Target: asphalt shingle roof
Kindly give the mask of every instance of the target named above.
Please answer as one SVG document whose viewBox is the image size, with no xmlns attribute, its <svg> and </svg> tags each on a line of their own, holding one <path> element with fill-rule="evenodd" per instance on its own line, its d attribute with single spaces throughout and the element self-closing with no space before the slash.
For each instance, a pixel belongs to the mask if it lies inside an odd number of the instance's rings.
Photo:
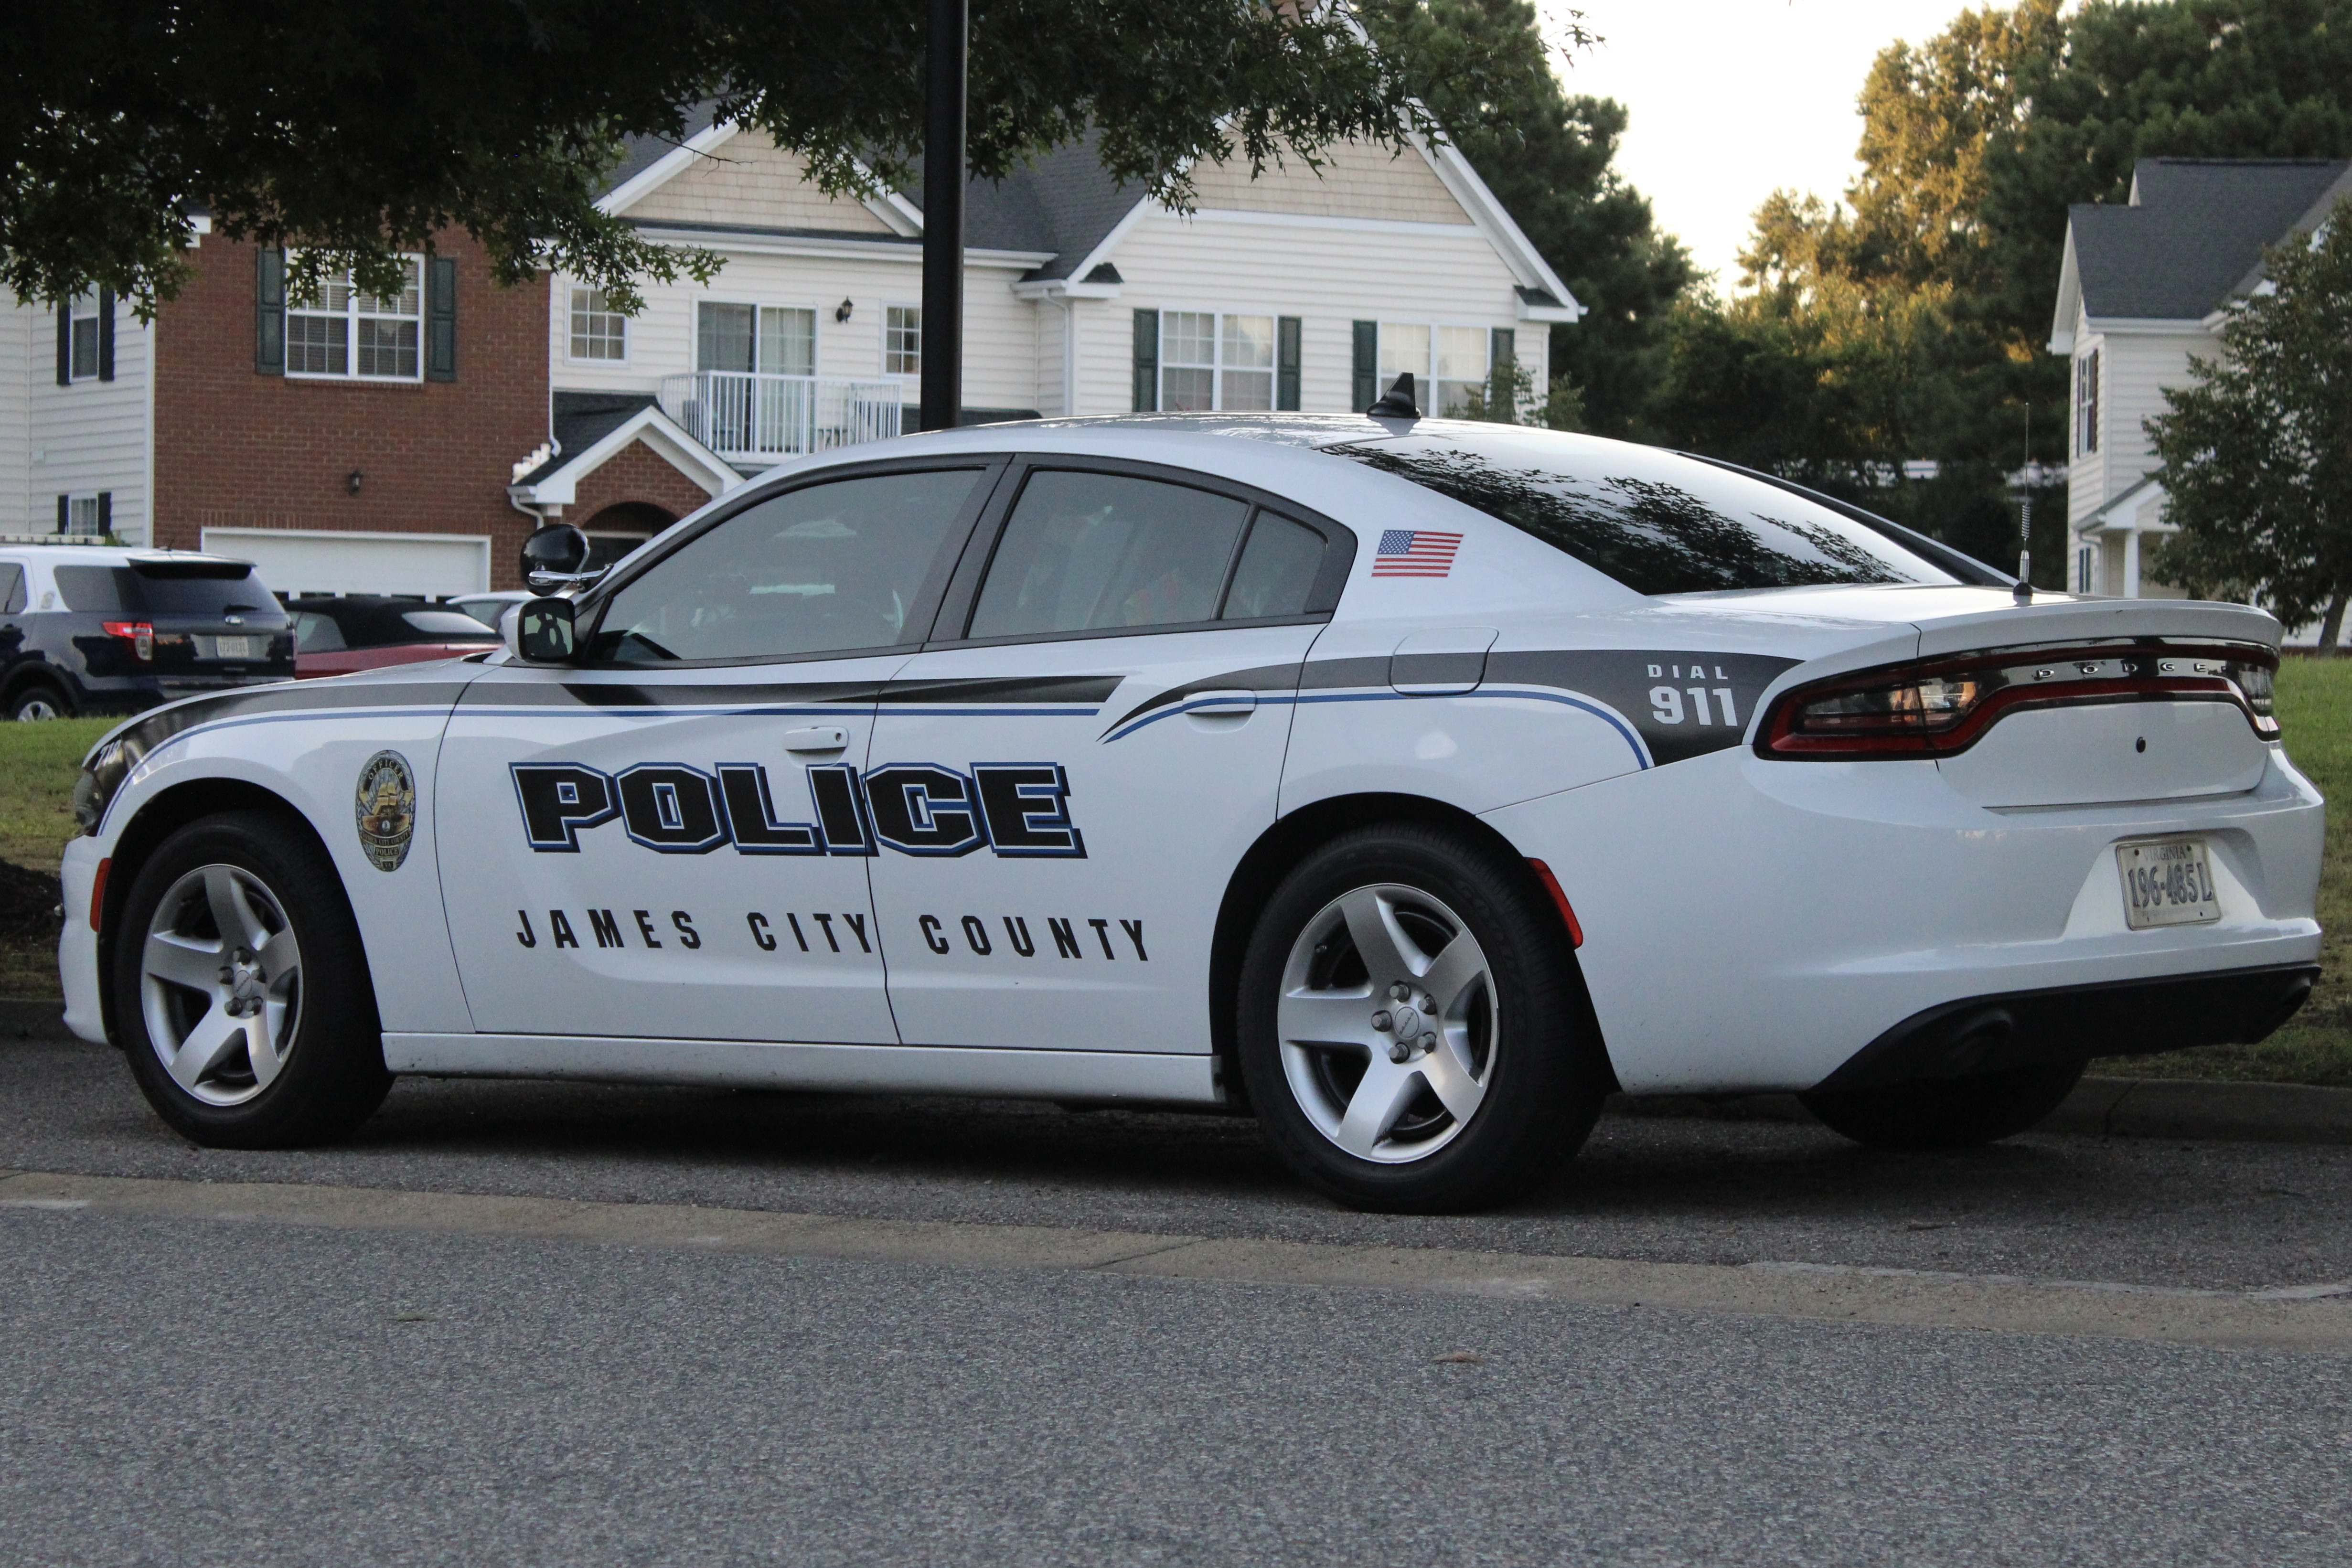
<svg viewBox="0 0 2352 1568">
<path fill-rule="evenodd" d="M 2085 310 L 2091 316 L 2200 320 L 2255 277 L 2263 246 L 2275 246 L 2319 208 L 2320 199 L 2352 177 L 2352 162 L 2337 161 L 2146 159 L 2135 166 L 2135 204 L 2080 204 L 2070 207 L 2070 223 Z"/>
<path fill-rule="evenodd" d="M 535 484 L 584 451 L 644 408 L 656 402 L 654 395 L 635 392 L 555 391 L 551 396 L 551 430 L 559 449 L 536 468 L 512 481 L 519 485 Z"/>
<path fill-rule="evenodd" d="M 1054 258 L 1027 275 L 1039 279 L 1065 278 L 1143 197 L 1140 186 L 1119 184 L 1101 167 L 1092 138 L 1055 150 L 1000 182 L 973 178 L 966 189 L 966 245 L 968 248 L 1048 254 Z M 607 192 L 641 172 L 674 149 L 675 143 L 649 136 L 628 138 L 624 160 L 606 178 Z M 688 135 L 708 128 L 711 117 L 706 105 L 688 118 Z M 919 210 L 923 206 L 919 177 L 899 193 Z"/>
</svg>

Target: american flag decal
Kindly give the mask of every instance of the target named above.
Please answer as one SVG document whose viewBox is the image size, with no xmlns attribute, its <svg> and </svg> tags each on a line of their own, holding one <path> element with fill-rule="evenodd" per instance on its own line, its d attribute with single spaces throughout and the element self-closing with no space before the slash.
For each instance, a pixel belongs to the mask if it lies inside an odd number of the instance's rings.
<svg viewBox="0 0 2352 1568">
<path fill-rule="evenodd" d="M 1391 529 L 1381 532 L 1371 571 L 1373 577 L 1412 577 L 1442 578 L 1448 576 L 1463 537 L 1460 533 L 1414 529 Z"/>
</svg>

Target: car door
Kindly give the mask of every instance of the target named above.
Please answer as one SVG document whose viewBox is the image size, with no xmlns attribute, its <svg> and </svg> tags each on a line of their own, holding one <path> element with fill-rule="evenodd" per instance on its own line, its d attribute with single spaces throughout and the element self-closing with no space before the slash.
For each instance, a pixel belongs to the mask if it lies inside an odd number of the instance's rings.
<svg viewBox="0 0 2352 1568">
<path fill-rule="evenodd" d="M 4 682 L 24 655 L 26 636 L 21 618 L 28 605 L 25 569 L 21 562 L 0 559 L 0 682 Z"/>
<path fill-rule="evenodd" d="M 943 612 L 942 637 L 899 671 L 882 691 L 863 792 L 880 854 L 871 864 L 894 1012 L 908 1043 L 1192 1053 L 1210 1049 L 1208 958 L 1225 883 L 1245 849 L 1271 822 L 1301 663 L 1344 584 L 1353 536 L 1277 499 L 1160 467 L 1034 459 L 1012 476 Z"/>
<path fill-rule="evenodd" d="M 583 607 L 581 654 L 565 665 L 499 664 L 469 685 L 452 716 L 439 773 L 438 842 L 451 933 L 476 1028 L 487 1032 L 845 1043 L 895 1043 L 866 866 L 875 846 L 855 796 L 878 688 L 913 654 L 1003 461 L 969 460 L 826 473 L 719 517 Z"/>
</svg>

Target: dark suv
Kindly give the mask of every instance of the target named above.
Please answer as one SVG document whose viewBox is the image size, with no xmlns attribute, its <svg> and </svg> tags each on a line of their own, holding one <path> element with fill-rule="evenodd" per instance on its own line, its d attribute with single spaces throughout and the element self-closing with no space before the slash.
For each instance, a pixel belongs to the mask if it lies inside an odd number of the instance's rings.
<svg viewBox="0 0 2352 1568">
<path fill-rule="evenodd" d="M 290 621 L 250 563 L 211 556 L 95 546 L 0 546 L 0 712 L 13 719 L 134 712 L 174 697 L 226 687 L 290 679 L 295 670 Z"/>
</svg>

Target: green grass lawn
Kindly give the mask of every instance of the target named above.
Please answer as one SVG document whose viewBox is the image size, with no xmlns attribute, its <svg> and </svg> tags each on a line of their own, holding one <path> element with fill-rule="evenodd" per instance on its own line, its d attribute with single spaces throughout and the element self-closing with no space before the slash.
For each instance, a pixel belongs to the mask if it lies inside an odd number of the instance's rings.
<svg viewBox="0 0 2352 1568">
<path fill-rule="evenodd" d="M 2330 811 L 2319 913 L 2324 928 L 2323 977 L 2311 1001 L 2292 1023 L 2260 1045 L 2212 1047 L 2154 1057 L 2111 1059 L 2095 1064 L 2094 1071 L 2144 1076 L 2253 1080 L 2352 1086 L 2352 810 Z M 54 874 L 62 845 L 73 831 L 69 796 L 80 757 L 114 719 L 76 719 L 31 724 L 0 724 L 0 860 Z M 2277 686 L 2278 709 L 2289 755 L 2331 800 L 2352 800 L 2352 659 L 2324 661 L 2293 657 L 2283 665 Z M 0 940 L 0 995 L 50 995 L 57 988 L 52 938 L 39 942 Z"/>
</svg>

